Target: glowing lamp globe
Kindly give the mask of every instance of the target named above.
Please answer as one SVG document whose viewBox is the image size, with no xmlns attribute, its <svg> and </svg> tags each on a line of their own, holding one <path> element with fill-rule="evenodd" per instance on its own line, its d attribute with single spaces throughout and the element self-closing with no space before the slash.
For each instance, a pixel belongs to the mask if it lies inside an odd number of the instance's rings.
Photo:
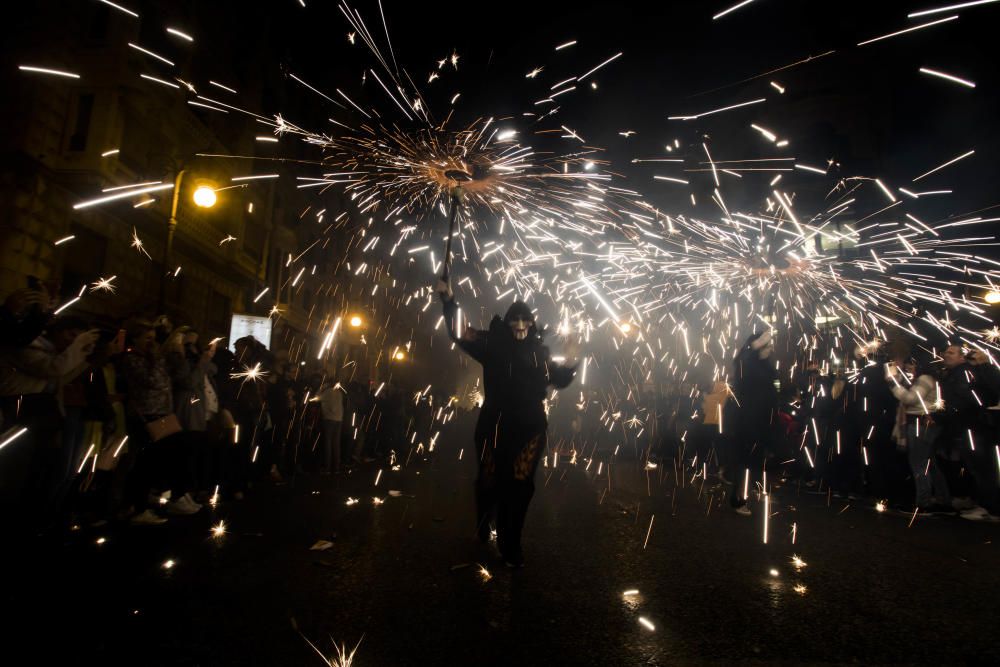
<svg viewBox="0 0 1000 667">
<path fill-rule="evenodd" d="M 217 200 L 216 192 L 211 187 L 205 186 L 200 186 L 195 191 L 193 195 L 193 200 L 197 206 L 205 208 L 210 208 L 216 204 Z"/>
</svg>

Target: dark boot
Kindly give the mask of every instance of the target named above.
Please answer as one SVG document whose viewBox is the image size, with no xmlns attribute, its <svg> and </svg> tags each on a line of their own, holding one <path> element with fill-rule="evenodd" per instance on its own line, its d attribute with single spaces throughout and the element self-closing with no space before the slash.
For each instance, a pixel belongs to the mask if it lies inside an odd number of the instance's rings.
<svg viewBox="0 0 1000 667">
<path fill-rule="evenodd" d="M 475 482 L 476 510 L 476 531 L 478 539 L 485 544 L 491 540 L 497 502 L 495 489 L 492 483 L 488 483 L 480 479 Z"/>
<path fill-rule="evenodd" d="M 521 537 L 528 506 L 534 492 L 534 485 L 528 480 L 519 480 L 511 483 L 501 496 L 499 507 L 498 536 L 498 546 L 506 564 L 510 567 L 523 567 L 524 563 L 523 552 L 521 546 Z"/>
</svg>

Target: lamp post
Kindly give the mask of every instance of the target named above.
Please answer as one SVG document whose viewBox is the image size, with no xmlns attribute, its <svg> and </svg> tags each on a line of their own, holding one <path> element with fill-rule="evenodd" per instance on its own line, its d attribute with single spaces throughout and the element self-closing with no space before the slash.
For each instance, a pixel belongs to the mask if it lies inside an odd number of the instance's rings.
<svg viewBox="0 0 1000 667">
<path fill-rule="evenodd" d="M 167 225 L 166 239 L 164 246 L 162 271 L 157 307 L 157 314 L 161 314 L 166 304 L 167 277 L 172 260 L 173 240 L 177 223 L 177 212 L 183 180 L 187 170 L 181 168 L 175 176 L 173 191 L 171 210 Z M 209 186 L 199 186 L 193 194 L 193 200 L 196 205 L 203 208 L 211 208 L 217 201 L 216 192 Z"/>
</svg>

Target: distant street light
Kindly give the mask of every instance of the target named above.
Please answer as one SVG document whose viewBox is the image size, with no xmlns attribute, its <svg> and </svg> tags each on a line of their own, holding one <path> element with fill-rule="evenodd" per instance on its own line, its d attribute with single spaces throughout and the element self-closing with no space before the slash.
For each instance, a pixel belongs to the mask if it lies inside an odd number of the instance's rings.
<svg viewBox="0 0 1000 667">
<path fill-rule="evenodd" d="M 196 205 L 203 208 L 210 208 L 214 206 L 217 201 L 217 196 L 214 189 L 205 185 L 197 187 L 193 195 L 193 199 Z"/>
<path fill-rule="evenodd" d="M 393 358 L 397 361 L 401 361 L 405 360 L 406 356 L 405 352 L 401 350 L 397 350 L 393 356 Z"/>
<path fill-rule="evenodd" d="M 177 223 L 177 211 L 186 169 L 180 169 L 175 177 L 171 210 L 170 216 L 167 222 L 167 233 L 164 247 L 162 271 L 157 309 L 157 313 L 162 314 L 165 306 L 168 275 L 171 271 L 173 239 Z M 209 208 L 215 205 L 217 201 L 215 189 L 205 183 L 197 187 L 193 194 L 193 200 L 196 205 L 203 208 Z"/>
<path fill-rule="evenodd" d="M 351 327 L 356 328 L 361 327 L 363 322 L 362 318 L 358 315 L 354 315 L 350 317 L 349 323 Z"/>
<path fill-rule="evenodd" d="M 984 299 L 987 303 L 992 305 L 1000 303 L 1000 291 L 995 290 L 991 290 L 985 295 Z"/>
</svg>

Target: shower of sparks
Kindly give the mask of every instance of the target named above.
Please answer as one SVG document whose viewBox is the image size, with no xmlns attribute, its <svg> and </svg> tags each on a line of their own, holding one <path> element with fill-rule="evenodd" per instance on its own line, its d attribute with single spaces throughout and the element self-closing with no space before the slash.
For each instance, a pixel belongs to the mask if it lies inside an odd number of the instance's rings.
<svg viewBox="0 0 1000 667">
<path fill-rule="evenodd" d="M 93 283 L 90 288 L 90 292 L 103 291 L 113 293 L 117 290 L 116 289 L 113 283 L 117 276 L 113 276 L 106 278 L 101 278 Z"/>
<path fill-rule="evenodd" d="M 475 267 L 494 286 L 497 301 L 516 294 L 556 304 L 587 338 L 603 325 L 620 350 L 626 333 L 645 375 L 672 353 L 665 347 L 653 354 L 654 329 L 666 326 L 682 336 L 685 353 L 700 336 L 720 341 L 691 360 L 690 371 L 726 375 L 726 346 L 734 346 L 750 322 L 781 328 L 803 355 L 831 328 L 846 340 L 881 338 L 893 330 L 919 339 L 914 320 L 935 326 L 942 318 L 927 309 L 959 308 L 972 318 L 983 314 L 954 296 L 971 283 L 984 285 L 999 274 L 992 264 L 963 249 L 964 241 L 942 238 L 940 224 L 921 222 L 918 194 L 902 203 L 883 180 L 869 175 L 834 176 L 832 159 L 825 169 L 782 158 L 713 161 L 708 142 L 702 146 L 706 159 L 671 157 L 685 173 L 652 177 L 683 191 L 710 177 L 715 188 L 702 209 L 691 191 L 692 211 L 664 212 L 627 187 L 579 132 L 552 122 L 541 132 L 553 146 L 536 146 L 526 125 L 485 115 L 465 126 L 435 119 L 432 108 L 412 79 L 402 76 L 364 27 L 359 13 L 343 2 L 340 7 L 351 28 L 383 67 L 366 70 L 384 104 L 405 122 L 378 108 L 359 105 L 348 92 L 334 88 L 336 98 L 292 75 L 306 90 L 336 104 L 347 115 L 333 120 L 337 133 L 307 129 L 278 114 L 270 119 L 224 104 L 272 128 L 274 138 L 298 139 L 322 158 L 293 177 L 300 189 L 341 188 L 369 223 L 353 241 L 363 248 L 365 260 L 350 270 L 371 276 L 376 249 L 385 249 L 386 261 L 403 253 L 437 271 L 440 251 L 427 242 L 434 217 L 447 212 L 452 191 L 461 182 L 462 221 L 456 270 Z M 720 175 L 744 177 L 761 170 L 778 172 L 754 202 L 741 196 L 739 208 L 727 199 Z M 796 200 L 792 173 L 828 181 L 832 187 L 824 205 Z M 866 222 L 885 211 L 870 200 L 872 188 L 905 214 L 910 223 L 889 234 L 880 221 Z M 760 97 L 670 119 L 693 120 L 761 104 L 768 99 Z M 619 52 L 582 74 L 550 86 L 559 94 L 621 58 Z M 755 127 L 777 147 L 789 145 L 777 128 Z M 435 76 L 458 66 L 457 54 L 438 60 Z M 234 182 L 279 178 L 277 173 L 233 177 Z M 466 277 L 467 288 L 475 295 L 484 289 L 478 278 Z M 908 28 L 907 32 L 952 19 L 948 17 Z M 525 75 L 536 79 L 545 69 L 541 63 Z M 838 253 L 841 244 L 862 251 L 852 255 Z M 677 139 L 666 145 L 668 152 L 684 148 Z M 301 266 L 291 273 L 297 284 L 305 274 Z M 530 112 L 536 126 L 547 117 Z M 941 280 L 921 268 L 950 275 Z M 782 94 L 784 87 L 772 80 L 770 88 Z M 282 314 L 275 304 L 269 315 Z"/>
<path fill-rule="evenodd" d="M 241 379 L 243 384 L 251 381 L 256 382 L 268 375 L 268 371 L 262 370 L 260 361 L 252 367 L 244 366 L 244 370 L 239 372 L 233 373 L 229 376 L 233 379 Z"/>
<path fill-rule="evenodd" d="M 131 242 L 130 246 L 134 248 L 143 254 L 148 258 L 151 259 L 151 257 L 145 249 L 142 241 L 138 235 L 134 226 L 131 237 Z M 73 238 L 72 236 L 67 238 Z"/>
<path fill-rule="evenodd" d="M 333 642 L 335 654 L 328 657 L 321 651 L 312 642 L 305 638 L 307 642 L 329 667 L 352 667 L 354 658 L 363 638 L 359 640 L 357 645 L 349 653 L 345 644 L 339 645 Z"/>
<path fill-rule="evenodd" d="M 644 617 L 639 617 L 638 622 L 645 627 L 648 631 L 655 631 L 655 627 L 653 623 Z"/>
<path fill-rule="evenodd" d="M 450 259 L 457 293 L 498 303 L 520 296 L 534 308 L 556 308 L 560 326 L 588 341 L 603 339 L 620 354 L 613 361 L 598 351 L 584 357 L 579 385 L 598 395 L 609 373 L 619 373 L 631 396 L 572 397 L 581 411 L 602 402 L 602 426 L 630 437 L 656 420 L 633 404 L 632 392 L 661 371 L 680 383 L 702 376 L 731 382 L 732 353 L 750 332 L 776 330 L 801 369 L 806 359 L 843 371 L 856 383 L 859 367 L 840 352 L 897 335 L 923 341 L 930 330 L 974 346 L 996 346 L 1000 333 L 979 296 L 1000 285 L 1000 264 L 976 253 L 994 241 L 988 217 L 939 220 L 926 199 L 952 190 L 911 191 L 883 173 L 858 173 L 814 151 L 791 157 L 784 128 L 755 113 L 784 103 L 785 85 L 768 77 L 815 57 L 761 74 L 758 88 L 742 97 L 711 98 L 668 120 L 726 122 L 752 137 L 759 152 L 741 155 L 701 134 L 690 146 L 681 133 L 696 123 L 674 123 L 678 136 L 630 160 L 636 170 L 654 168 L 665 175 L 643 171 L 632 188 L 588 129 L 554 117 L 596 72 L 611 73 L 624 62 L 621 51 L 547 81 L 546 58 L 559 58 L 561 66 L 580 53 L 572 41 L 545 45 L 541 60 L 518 65 L 524 88 L 544 87 L 524 113 L 492 117 L 486 109 L 464 118 L 448 104 L 478 98 L 448 81 L 460 63 L 457 52 L 420 71 L 420 86 L 375 42 L 357 11 L 342 2 L 350 43 L 368 48 L 377 62 L 363 72 L 364 94 L 291 75 L 297 94 L 318 96 L 335 107 L 327 126 L 303 127 L 279 114 L 265 117 L 204 96 L 187 103 L 218 112 L 248 115 L 256 128 L 244 138 L 273 155 L 245 165 L 231 187 L 273 186 L 275 178 L 295 184 L 304 196 L 336 189 L 352 203 L 341 213 L 326 213 L 325 204 L 305 207 L 299 218 L 321 229 L 345 229 L 346 241 L 328 235 L 316 242 L 342 252 L 345 268 L 383 293 L 395 288 L 396 303 L 427 310 L 435 299 L 428 289 L 397 288 L 395 268 L 406 262 L 434 274 Z M 332 287 L 305 252 L 288 258 L 286 283 L 314 295 Z M 317 357 L 339 363 L 339 315 L 318 310 L 308 316 L 314 331 L 327 332 Z M 171 189 L 174 185 L 152 182 L 112 187 L 75 210 Z M 454 197 L 459 202 L 454 257 L 444 258 L 441 220 L 450 212 Z M 159 95 L 187 95 L 193 85 L 141 75 Z M 862 46 L 955 20 L 950 16 L 861 42 Z M 580 450 L 579 457 L 600 476 L 614 461 Z M 376 339 L 374 324 L 359 344 L 388 351 L 401 341 Z M 768 544 L 771 505 L 766 482 L 763 495 L 763 543 Z M 265 374 L 258 363 L 230 377 L 257 383 Z M 804 441 L 802 457 L 814 468 L 821 453 L 815 426 L 816 448 Z M 923 67 L 919 73 L 975 88 L 975 83 Z M 642 186 L 674 201 L 664 210 L 644 198 Z M 355 653 L 339 646 L 329 665 L 350 666 Z M 914 183 L 974 154 L 969 151 L 914 178 Z M 313 160 L 288 160 L 280 152 L 295 144 Z M 73 73 L 22 65 L 21 71 L 77 78 Z M 434 441 L 414 434 L 413 452 L 433 451 Z M 628 139 L 638 133 L 623 122 L 606 133 Z M 911 17 L 985 4 L 971 2 L 914 13 Z M 431 106 L 420 87 L 437 88 L 441 109 Z M 555 454 L 551 469 L 558 474 L 578 462 L 575 448 L 560 472 Z M 456 392 L 481 404 L 482 392 L 467 386 Z M 715 14 L 715 21 L 751 3 L 745 0 Z M 132 49 L 172 66 L 166 58 L 134 44 Z M 657 464 L 646 459 L 646 479 L 657 480 Z M 133 227 L 132 248 L 150 257 Z M 207 84 L 234 96 L 237 90 L 211 80 Z M 651 516 L 642 548 L 647 549 L 655 517 Z M 191 43 L 187 34 L 168 27 L 167 33 Z M 794 554 L 791 565 L 800 572 L 807 564 Z M 702 461 L 695 470 L 705 480 L 709 470 Z M 392 455 L 390 478 L 401 469 Z M 638 621 L 651 632 L 654 624 L 641 616 Z M 744 480 L 743 499 L 749 492 L 749 469 Z M 945 149 L 950 156 L 969 145 Z M 959 235 L 955 228 L 983 230 Z M 483 582 L 492 575 L 480 564 Z M 282 315 L 276 302 L 268 315 Z M 0 443 L 2 449 L 25 429 Z M 237 240 L 228 234 L 218 245 Z"/>
</svg>

